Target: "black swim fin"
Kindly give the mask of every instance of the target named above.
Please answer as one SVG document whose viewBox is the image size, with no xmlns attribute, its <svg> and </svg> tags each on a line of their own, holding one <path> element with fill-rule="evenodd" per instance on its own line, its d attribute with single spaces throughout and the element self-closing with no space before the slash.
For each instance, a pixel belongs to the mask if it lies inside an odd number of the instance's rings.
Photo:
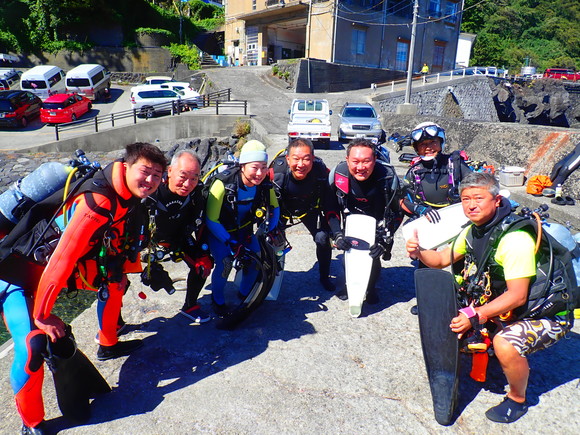
<svg viewBox="0 0 580 435">
<path fill-rule="evenodd" d="M 67 325 L 66 335 L 53 343 L 48 340 L 47 349 L 45 359 L 53 375 L 58 404 L 63 416 L 76 423 L 83 423 L 89 420 L 91 415 L 89 400 L 100 394 L 108 393 L 112 390 L 106 381 L 92 363 L 77 347 L 70 325 Z"/>
</svg>

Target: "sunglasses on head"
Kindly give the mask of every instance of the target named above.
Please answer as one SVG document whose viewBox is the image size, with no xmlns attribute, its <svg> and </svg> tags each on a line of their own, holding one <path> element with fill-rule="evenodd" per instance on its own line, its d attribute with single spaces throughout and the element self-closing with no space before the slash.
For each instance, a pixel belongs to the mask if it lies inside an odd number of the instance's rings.
<svg viewBox="0 0 580 435">
<path fill-rule="evenodd" d="M 439 126 L 433 125 L 429 125 L 412 131 L 411 134 L 413 141 L 417 142 L 425 139 L 438 137 L 438 134 L 440 130 Z"/>
</svg>

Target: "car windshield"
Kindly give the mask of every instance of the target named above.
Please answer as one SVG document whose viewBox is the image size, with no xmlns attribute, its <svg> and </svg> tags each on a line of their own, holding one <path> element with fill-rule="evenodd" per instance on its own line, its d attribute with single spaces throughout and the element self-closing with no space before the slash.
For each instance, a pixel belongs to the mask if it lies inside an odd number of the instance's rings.
<svg viewBox="0 0 580 435">
<path fill-rule="evenodd" d="M 88 78 L 71 78 L 67 79 L 67 86 L 74 87 L 86 87 L 90 86 L 90 82 Z"/>
<path fill-rule="evenodd" d="M 44 102 L 42 106 L 45 109 L 52 110 L 63 109 L 67 104 L 66 102 L 52 103 L 48 103 Z"/>
<path fill-rule="evenodd" d="M 372 108 L 364 107 L 357 108 L 353 107 L 349 108 L 344 109 L 343 117 L 360 118 L 374 118 L 376 117 L 374 112 Z"/>
<path fill-rule="evenodd" d="M 14 110 L 9 100 L 0 100 L 0 112 L 10 112 L 14 111 Z"/>
<path fill-rule="evenodd" d="M 298 111 L 322 111 L 322 102 L 318 101 L 307 101 L 305 102 L 299 102 L 297 107 Z"/>
<path fill-rule="evenodd" d="M 23 80 L 21 83 L 21 88 L 24 89 L 46 89 L 47 85 L 45 81 L 37 80 Z"/>
</svg>

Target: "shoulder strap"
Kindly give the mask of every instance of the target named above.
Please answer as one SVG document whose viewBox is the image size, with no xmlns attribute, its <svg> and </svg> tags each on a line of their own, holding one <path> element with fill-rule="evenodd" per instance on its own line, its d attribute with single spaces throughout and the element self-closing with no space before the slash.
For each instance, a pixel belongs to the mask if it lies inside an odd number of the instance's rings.
<svg viewBox="0 0 580 435">
<path fill-rule="evenodd" d="M 334 170 L 334 182 L 337 188 L 337 196 L 339 191 L 345 195 L 349 193 L 350 186 L 349 183 L 349 175 L 348 170 L 347 163 L 343 161 L 336 166 Z"/>
</svg>

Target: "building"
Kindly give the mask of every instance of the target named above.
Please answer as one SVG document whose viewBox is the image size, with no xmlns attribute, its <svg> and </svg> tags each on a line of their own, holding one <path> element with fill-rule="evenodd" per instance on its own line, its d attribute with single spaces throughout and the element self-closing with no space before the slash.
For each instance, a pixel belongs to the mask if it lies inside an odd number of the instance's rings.
<svg viewBox="0 0 580 435">
<path fill-rule="evenodd" d="M 471 54 L 472 47 L 476 38 L 476 34 L 466 33 L 460 33 L 458 40 L 457 52 L 456 59 L 456 68 L 469 67 L 469 63 Z"/>
<path fill-rule="evenodd" d="M 231 63 L 238 65 L 262 65 L 281 59 L 305 57 L 343 64 L 406 71 L 409 57 L 414 0 L 225 0 L 225 51 Z M 461 19 L 463 0 L 417 0 L 419 5 L 413 71 L 419 71 L 424 63 L 428 64 L 432 72 L 454 69 Z"/>
</svg>

